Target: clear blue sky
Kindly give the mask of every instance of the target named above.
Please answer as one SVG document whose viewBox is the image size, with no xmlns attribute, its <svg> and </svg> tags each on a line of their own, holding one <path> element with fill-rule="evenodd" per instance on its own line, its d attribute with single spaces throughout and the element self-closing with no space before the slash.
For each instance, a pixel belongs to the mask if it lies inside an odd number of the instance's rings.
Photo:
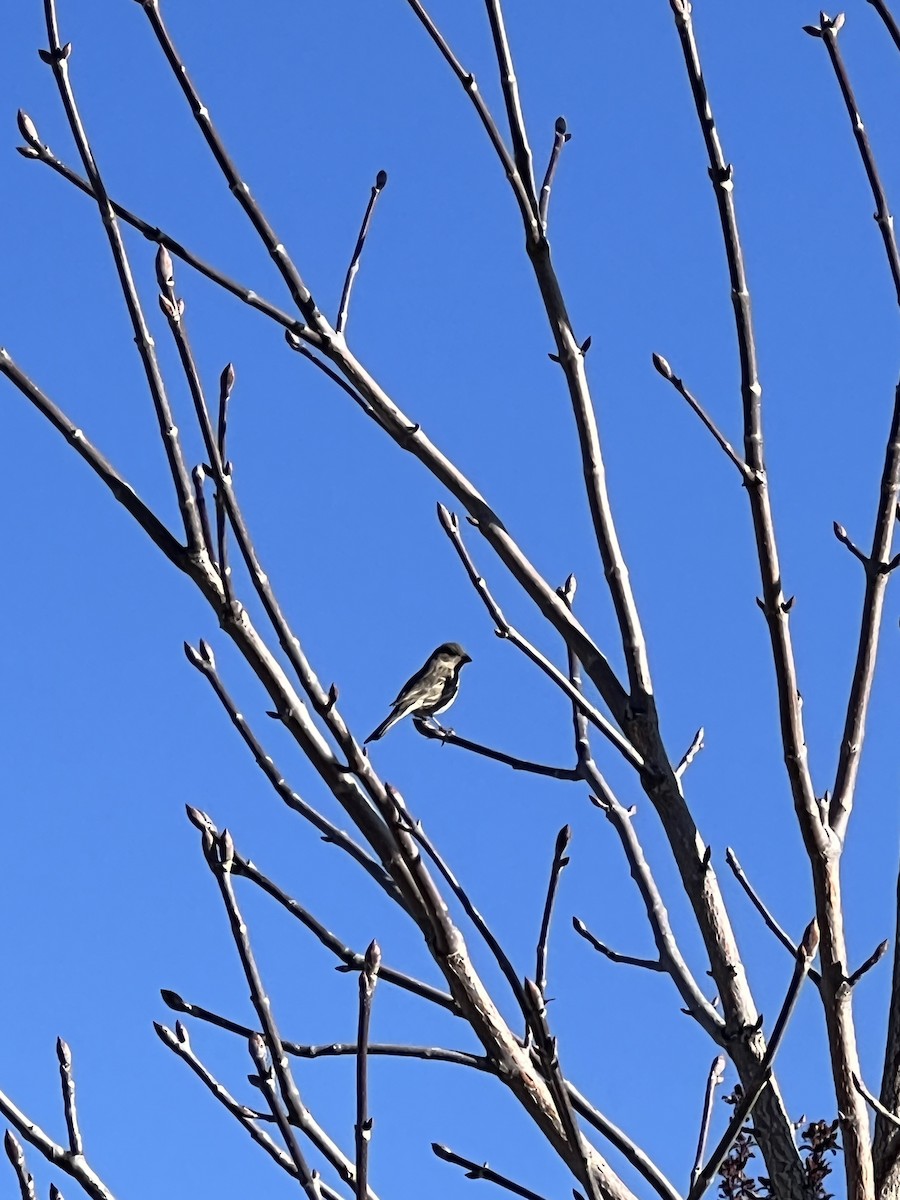
<svg viewBox="0 0 900 1200">
<path fill-rule="evenodd" d="M 388 963 L 433 977 L 421 946 L 348 861 L 282 810 L 181 649 L 182 639 L 212 641 L 224 676 L 294 785 L 311 802 L 333 811 L 311 772 L 262 714 L 267 703 L 203 606 L 79 460 L 11 387 L 3 387 L 4 730 L 0 745 L 6 850 L 0 888 L 7 984 L 0 992 L 0 1086 L 52 1133 L 63 1135 L 53 1040 L 62 1033 L 74 1050 L 89 1159 L 120 1197 L 297 1194 L 155 1037 L 151 1020 L 173 1021 L 157 996 L 160 986 L 249 1022 L 250 1010 L 220 904 L 183 808 L 192 802 L 232 829 L 238 846 L 359 950 L 377 935 Z M 667 3 L 586 4 L 510 4 L 508 18 L 533 146 L 542 165 L 560 113 L 571 130 L 552 199 L 551 239 L 577 333 L 594 339 L 589 359 L 619 527 L 645 623 L 667 745 L 676 759 L 702 723 L 708 744 L 688 775 L 688 798 L 721 873 L 758 1004 L 771 1028 L 792 968 L 726 874 L 723 849 L 730 843 L 781 920 L 799 937 L 813 906 L 779 749 L 773 684 L 745 498 L 730 465 L 650 366 L 652 351 L 664 354 L 735 440 L 740 436 L 738 372 L 724 262 L 706 163 Z M 354 296 L 350 340 L 366 365 L 482 489 L 548 579 L 579 575 L 579 615 L 618 664 L 617 633 L 591 540 L 570 411 L 525 256 L 515 205 L 472 109 L 405 4 L 228 3 L 166 6 L 174 35 L 237 163 L 325 309 L 333 314 L 367 194 L 378 168 L 390 172 Z M 802 33 L 816 6 L 769 0 L 752 8 L 697 2 L 694 15 L 713 103 L 735 179 L 759 334 L 772 484 L 817 790 L 831 786 L 856 635 L 862 572 L 830 532 L 834 518 L 868 544 L 899 357 L 895 304 L 870 196 L 823 47 Z M 377 723 L 398 686 L 440 640 L 459 639 L 473 657 L 452 722 L 461 734 L 554 763 L 572 760 L 565 701 L 493 631 L 433 513 L 441 488 L 284 345 L 279 329 L 180 267 L 176 274 L 201 367 L 211 381 L 229 359 L 238 371 L 230 437 L 238 484 L 262 554 L 308 654 L 360 735 Z M 421 739 L 405 725 L 372 750 L 377 767 L 402 790 L 525 972 L 529 974 L 555 832 L 567 820 L 575 831 L 550 954 L 551 1011 L 569 1076 L 685 1186 L 712 1047 L 688 1021 L 668 980 L 601 961 L 570 930 L 573 913 L 623 953 L 651 954 L 652 941 L 618 844 L 579 786 L 530 779 Z M 4 299 L 0 341 L 172 522 L 164 461 L 97 211 L 44 167 L 16 156 L 15 108 L 25 107 L 60 158 L 76 162 L 50 74 L 35 52 L 46 43 L 39 0 L 7 6 L 1 50 Z M 138 4 L 60 2 L 61 36 L 74 42 L 73 81 L 110 193 L 259 291 L 288 304 L 272 267 L 210 161 Z M 487 1193 L 430 1155 L 435 1139 L 550 1195 L 569 1195 L 570 1180 L 498 1085 L 452 1066 L 378 1062 L 373 1071 L 373 1184 L 383 1197 Z M 896 699 L 900 600 L 889 595 L 873 717 L 846 861 L 849 943 L 856 962 L 893 933 L 897 843 Z M 255 944 L 286 1036 L 306 1042 L 353 1039 L 357 987 L 303 931 L 247 894 Z M 853 0 L 841 41 L 890 194 L 900 194 L 898 57 L 868 3 Z M 779 1074 L 792 1116 L 833 1117 L 820 1010 L 810 988 L 781 1055 Z M 463 1029 L 384 985 L 377 995 L 373 1037 L 472 1047 Z M 298 1082 L 315 1114 L 349 1150 L 352 1145 L 352 1061 L 302 1064 Z M 652 813 L 630 780 L 611 766 L 663 886 L 685 951 L 700 972 L 699 946 Z M 433 13 L 500 113 L 483 6 L 440 2 Z M 857 992 L 859 1040 L 868 1084 L 879 1086 L 888 961 Z M 560 647 L 473 532 L 468 543 L 508 614 L 560 662 Z M 245 1047 L 200 1025 L 195 1047 L 251 1103 Z M 129 234 L 134 266 L 167 366 L 175 365 L 155 299 L 151 245 Z M 172 369 L 171 391 L 187 428 L 185 388 Z M 28 1163 L 43 1186 L 51 1177 L 33 1152 Z M 13 1176 L 0 1170 L 0 1196 L 15 1195 Z"/>
</svg>

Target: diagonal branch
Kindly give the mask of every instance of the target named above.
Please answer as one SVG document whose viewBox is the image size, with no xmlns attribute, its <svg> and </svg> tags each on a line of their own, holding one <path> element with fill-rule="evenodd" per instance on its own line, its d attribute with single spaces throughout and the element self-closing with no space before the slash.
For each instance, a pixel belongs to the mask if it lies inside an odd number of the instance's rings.
<svg viewBox="0 0 900 1200">
<path fill-rule="evenodd" d="M 577 917 L 573 917 L 572 922 L 575 931 L 582 937 L 599 953 L 614 963 L 625 965 L 630 965 L 657 972 L 666 973 L 667 969 L 659 959 L 650 959 L 623 954 L 612 949 L 602 942 L 589 930 L 584 921 Z"/>
<path fill-rule="evenodd" d="M 23 1148 L 11 1131 L 7 1130 L 4 1136 L 4 1147 L 17 1179 L 19 1187 L 21 1200 L 37 1200 L 34 1179 L 28 1170 Z"/>
<path fill-rule="evenodd" d="M 603 715 L 585 699 L 581 691 L 540 652 L 509 623 L 490 591 L 485 580 L 479 573 L 462 539 L 458 516 L 439 503 L 438 514 L 442 525 L 462 562 L 473 585 L 496 625 L 498 635 L 518 648 L 548 676 L 623 755 L 632 766 L 641 769 L 643 761 L 635 749 Z"/>
<path fill-rule="evenodd" d="M 178 53 L 162 18 L 158 0 L 138 0 L 148 18 L 149 22 L 175 78 L 190 106 L 193 116 L 231 191 L 244 211 L 267 250 L 288 288 L 294 302 L 314 334 L 331 333 L 330 328 L 319 311 L 310 292 L 285 247 L 253 198 L 245 181 L 241 178 L 200 97 L 195 88 L 185 65 Z"/>
<path fill-rule="evenodd" d="M 900 51 L 900 26 L 890 10 L 885 0 L 868 0 L 868 2 L 876 11 L 881 18 L 885 25 L 896 46 Z"/>
<path fill-rule="evenodd" d="M 270 755 L 266 752 L 224 685 L 217 671 L 213 651 L 201 638 L 199 650 L 184 642 L 184 650 L 189 662 L 207 679 L 240 736 L 250 750 L 257 764 L 285 804 L 315 827 L 323 835 L 323 840 L 344 850 L 395 900 L 402 900 L 395 883 L 382 866 L 374 860 L 346 833 L 305 802 L 288 784 Z"/>
<path fill-rule="evenodd" d="M 494 1183 L 515 1195 L 522 1197 L 526 1200 L 544 1200 L 540 1195 L 490 1168 L 486 1162 L 480 1164 L 456 1153 L 446 1146 L 439 1143 L 432 1143 L 432 1150 L 437 1157 L 446 1162 L 463 1167 L 466 1171 L 466 1178 L 473 1180 L 483 1180 Z"/>
<path fill-rule="evenodd" d="M 153 402 L 160 433 L 177 496 L 190 554 L 196 557 L 205 556 L 202 531 L 189 473 L 182 452 L 179 435 L 166 392 L 155 349 L 153 337 L 145 320 L 122 237 L 76 103 L 69 76 L 68 62 L 71 50 L 70 42 L 64 48 L 60 41 L 54 0 L 45 0 L 44 7 L 50 49 L 40 56 L 52 69 L 69 125 L 94 195 L 110 246 L 138 349 Z"/>
<path fill-rule="evenodd" d="M 675 374 L 667 360 L 655 352 L 652 357 L 653 364 L 658 373 L 671 384 L 686 402 L 737 469 L 744 481 L 749 481 L 753 476 L 746 463 L 720 431 L 706 411 L 686 386 L 683 380 Z"/>
<path fill-rule="evenodd" d="M 267 1131 L 258 1128 L 253 1111 L 238 1101 L 212 1074 L 197 1056 L 192 1048 L 186 1027 L 179 1020 L 174 1031 L 155 1021 L 154 1027 L 162 1042 L 193 1071 L 214 1097 L 239 1123 L 256 1143 L 286 1172 L 296 1177 L 297 1169 L 289 1155 L 275 1143 Z"/>
<path fill-rule="evenodd" d="M 843 97 L 859 152 L 870 186 L 875 204 L 874 218 L 882 236 L 897 300 L 900 305 L 900 254 L 894 230 L 894 222 L 889 207 L 887 196 L 867 133 L 838 44 L 838 34 L 844 22 L 843 13 L 832 19 L 822 14 L 823 19 L 819 27 L 808 27 L 807 32 L 815 33 L 824 43 Z"/>
</svg>

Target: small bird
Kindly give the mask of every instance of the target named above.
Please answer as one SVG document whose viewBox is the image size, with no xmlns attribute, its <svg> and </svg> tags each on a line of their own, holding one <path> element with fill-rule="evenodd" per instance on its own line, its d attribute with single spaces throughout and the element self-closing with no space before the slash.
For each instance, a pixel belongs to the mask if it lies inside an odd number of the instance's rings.
<svg viewBox="0 0 900 1200">
<path fill-rule="evenodd" d="M 472 660 L 457 642 L 449 642 L 441 645 L 432 653 L 422 668 L 407 681 L 392 704 L 390 714 L 365 740 L 365 744 L 380 739 L 396 723 L 408 715 L 428 719 L 445 710 L 452 704 L 458 694 L 461 668 Z"/>
</svg>

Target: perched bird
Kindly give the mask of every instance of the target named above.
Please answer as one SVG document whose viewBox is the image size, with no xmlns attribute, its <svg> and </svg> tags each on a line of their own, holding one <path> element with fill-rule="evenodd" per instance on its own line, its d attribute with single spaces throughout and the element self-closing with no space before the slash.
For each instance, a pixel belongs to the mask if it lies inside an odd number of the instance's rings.
<svg viewBox="0 0 900 1200">
<path fill-rule="evenodd" d="M 410 678 L 400 691 L 387 718 L 365 739 L 366 744 L 379 739 L 397 722 L 409 715 L 419 718 L 431 718 L 447 709 L 456 698 L 459 688 L 461 668 L 472 660 L 457 642 L 449 642 L 441 645 L 433 652 L 421 669 Z"/>
</svg>

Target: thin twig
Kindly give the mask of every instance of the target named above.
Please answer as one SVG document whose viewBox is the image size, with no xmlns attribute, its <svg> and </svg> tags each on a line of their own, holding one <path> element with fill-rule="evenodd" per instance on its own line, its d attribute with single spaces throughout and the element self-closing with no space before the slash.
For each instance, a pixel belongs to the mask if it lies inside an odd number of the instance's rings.
<svg viewBox="0 0 900 1200">
<path fill-rule="evenodd" d="M 732 847 L 726 847 L 726 863 L 767 926 L 789 953 L 796 958 L 798 951 L 796 943 L 792 940 L 767 907 L 753 887 L 738 860 Z M 810 967 L 808 974 L 811 981 L 818 987 L 821 982 L 821 974 L 814 968 Z"/>
<path fill-rule="evenodd" d="M 71 1051 L 67 1043 L 61 1038 L 57 1038 L 56 1048 L 59 1065 L 63 1105 L 68 1135 L 70 1153 L 74 1155 L 83 1155 L 83 1141 L 78 1122 L 74 1077 L 73 1076 Z"/>
<path fill-rule="evenodd" d="M 109 203 L 116 216 L 143 235 L 150 242 L 163 246 L 174 256 L 206 278 L 250 307 L 261 313 L 305 341 L 317 346 L 321 344 L 321 339 L 300 322 L 295 315 L 284 310 L 241 282 L 233 279 L 202 259 L 177 239 L 158 226 L 148 221 L 108 196 Z M 90 182 L 56 157 L 49 146 L 40 142 L 35 131 L 33 140 L 22 132 L 30 145 L 18 148 L 25 157 L 41 162 L 87 197 L 95 199 Z"/>
<path fill-rule="evenodd" d="M 868 0 L 868 3 L 873 6 L 878 14 L 882 19 L 896 46 L 900 51 L 900 26 L 888 7 L 885 0 Z"/>
<path fill-rule="evenodd" d="M 4 348 L 0 347 L 0 370 L 49 422 L 88 465 L 120 503 L 168 559 L 182 570 L 187 570 L 185 549 L 154 511 L 139 497 L 132 486 L 88 438 L 82 429 L 71 420 L 37 385 L 18 365 Z"/>
<path fill-rule="evenodd" d="M 336 333 L 340 334 L 344 333 L 349 313 L 349 306 L 352 288 L 356 277 L 377 200 L 387 183 L 387 171 L 379 170 L 372 189 L 343 286 L 335 328 Z"/>
<path fill-rule="evenodd" d="M 540 193 L 539 204 L 539 216 L 542 229 L 546 234 L 548 222 L 548 213 L 551 189 L 563 146 L 570 140 L 572 135 L 568 132 L 565 118 L 561 116 L 555 121 L 554 140 Z"/>
<path fill-rule="evenodd" d="M 496 1074 L 496 1068 L 489 1058 L 461 1050 L 442 1047 L 394 1043 L 379 1043 L 369 1042 L 368 1055 L 374 1056 L 421 1059 L 468 1067 L 489 1074 Z M 206 1008 L 187 1001 L 170 989 L 161 989 L 161 998 L 170 1009 L 248 1039 L 257 1030 Z M 284 1039 L 283 1044 L 285 1052 L 295 1057 L 311 1060 L 319 1058 L 357 1056 L 357 1043 L 334 1042 L 317 1044 L 299 1043 Z"/>
<path fill-rule="evenodd" d="M 77 106 L 69 77 L 68 62 L 72 44 L 61 45 L 59 37 L 55 0 L 44 0 L 45 17 L 50 50 L 41 53 L 42 59 L 51 66 L 71 131 L 97 204 L 113 257 L 157 419 L 159 429 L 176 493 L 189 549 L 195 555 L 205 554 L 200 523 L 188 469 L 185 462 L 178 432 L 161 373 L 152 335 L 145 319 L 123 240 Z"/>
<path fill-rule="evenodd" d="M 581 936 L 598 952 L 614 963 L 634 966 L 657 972 L 666 973 L 667 969 L 659 959 L 650 959 L 618 953 L 603 943 L 591 932 L 580 918 L 573 916 L 572 923 L 577 933 Z"/>
<path fill-rule="evenodd" d="M 715 1090 L 722 1082 L 726 1063 L 724 1056 L 719 1055 L 713 1060 L 708 1076 L 704 1096 L 704 1101 L 698 1138 L 698 1142 L 694 1165 L 691 1172 L 689 1187 L 693 1188 L 701 1171 L 705 1154 L 711 1119 L 713 1101 Z"/>
<path fill-rule="evenodd" d="M 356 1200 L 365 1200 L 368 1188 L 368 1160 L 373 1121 L 369 1111 L 368 1092 L 368 1067 L 367 1062 L 372 1004 L 381 961 L 381 952 L 377 942 L 373 940 L 366 951 L 364 967 L 359 977 L 359 1005 L 356 1068 L 356 1091 L 357 1101 L 355 1135 L 356 1159 Z"/>
<path fill-rule="evenodd" d="M 749 467 L 717 427 L 705 410 L 686 386 L 681 378 L 675 375 L 667 360 L 655 352 L 652 356 L 653 364 L 658 373 L 672 385 L 698 417 L 720 447 L 738 470 L 744 480 L 748 479 L 751 474 Z"/>
<path fill-rule="evenodd" d="M 609 1141 L 650 1185 L 663 1200 L 681 1200 L 680 1194 L 641 1148 L 617 1126 L 591 1104 L 587 1100 L 570 1081 L 566 1080 L 565 1084 L 573 1109 Z"/>
<path fill-rule="evenodd" d="M 622 806 L 594 764 L 591 764 L 590 778 L 598 792 L 598 797 L 591 797 L 592 801 L 604 814 L 617 832 L 635 881 L 641 894 L 659 955 L 659 961 L 673 981 L 688 1011 L 715 1041 L 720 1040 L 725 1023 L 706 998 L 694 978 L 679 948 L 661 895 L 633 826 L 633 813 Z"/>
<path fill-rule="evenodd" d="M 856 659 L 849 695 L 829 816 L 831 826 L 838 838 L 843 840 L 851 812 L 865 734 L 881 629 L 887 585 L 893 564 L 891 553 L 895 515 L 900 489 L 900 382 L 895 391 L 891 426 L 886 446 L 871 553 L 864 560 L 866 578 Z"/>
<path fill-rule="evenodd" d="M 531 193 L 504 141 L 495 121 L 483 98 L 474 75 L 465 69 L 432 19 L 419 0 L 408 0 L 409 6 L 421 23 L 469 97 L 504 169 L 518 204 L 524 222 L 537 232 L 538 226 L 536 203 L 533 198 L 533 182 L 531 186 Z"/>
<path fill-rule="evenodd" d="M 853 1083 L 856 1089 L 866 1100 L 875 1112 L 883 1117 L 891 1124 L 896 1127 L 900 1128 L 900 1117 L 885 1106 L 879 1100 L 864 1084 L 858 1075 L 853 1075 Z"/>
<path fill-rule="evenodd" d="M 875 202 L 874 218 L 882 236 L 898 304 L 900 304 L 900 253 L 895 235 L 893 218 L 890 212 L 887 196 L 874 155 L 838 44 L 838 33 L 844 22 L 843 13 L 837 17 L 824 19 L 818 29 L 827 51 L 844 100 L 853 133 Z"/>
<path fill-rule="evenodd" d="M 750 1116 L 772 1073 L 773 1064 L 811 963 L 818 949 L 819 939 L 818 925 L 814 919 L 807 928 L 798 951 L 794 971 L 781 1009 L 774 1026 L 754 1084 L 744 1091 L 725 1132 L 706 1164 L 695 1176 L 686 1200 L 699 1200 L 711 1185 L 733 1142 Z"/>
<path fill-rule="evenodd" d="M 582 694 L 551 662 L 513 627 L 509 624 L 491 593 L 483 577 L 479 574 L 462 538 L 458 516 L 450 511 L 442 504 L 438 504 L 438 513 L 441 523 L 463 564 L 472 583 L 496 625 L 498 635 L 517 647 L 553 681 L 623 755 L 631 765 L 640 770 L 643 765 L 643 760 L 638 752 L 607 719 Z"/>
<path fill-rule="evenodd" d="M 228 405 L 235 382 L 234 366 L 230 362 L 220 375 L 216 445 L 218 453 L 217 462 L 214 467 L 214 476 L 219 468 L 221 476 L 231 490 L 232 468 L 226 452 L 227 418 Z M 215 500 L 217 523 L 217 544 L 219 569 L 227 604 L 234 606 L 234 598 L 231 567 L 228 556 L 227 532 L 228 506 L 225 489 L 217 481 Z M 182 324 L 179 321 L 179 330 L 186 349 L 187 345 Z M 199 377 L 194 369 L 193 373 Z"/>
<path fill-rule="evenodd" d="M 21 1200 L 36 1200 L 36 1193 L 34 1179 L 28 1170 L 23 1148 L 11 1131 L 7 1130 L 4 1136 L 4 1148 L 16 1175 L 19 1186 Z"/>
<path fill-rule="evenodd" d="M 853 988 L 869 970 L 871 970 L 883 957 L 889 947 L 889 941 L 886 939 L 880 943 L 869 957 L 848 977 L 847 982 L 848 987 Z"/>
<path fill-rule="evenodd" d="M 139 0 L 176 81 L 185 95 L 193 116 L 231 191 L 244 211 L 274 262 L 306 324 L 316 333 L 331 332 L 318 309 L 309 290 L 292 260 L 283 242 L 278 237 L 250 192 L 249 186 L 241 177 L 210 117 L 209 110 L 200 97 L 162 19 L 158 0 Z"/>
<path fill-rule="evenodd" d="M 452 730 L 437 728 L 425 721 L 414 719 L 413 723 L 418 733 L 427 738 L 460 748 L 508 766 L 515 770 L 567 781 L 577 781 L 581 779 L 580 772 L 575 768 L 566 768 L 543 764 L 520 758 L 459 736 Z"/>
<path fill-rule="evenodd" d="M 681 778 L 696 756 L 704 748 L 705 729 L 701 726 L 695 734 L 690 745 L 674 770 L 677 778 Z"/>
<path fill-rule="evenodd" d="M 232 842 L 232 870 L 246 878 L 274 899 L 287 911 L 312 932 L 319 942 L 341 960 L 342 966 L 337 969 L 346 972 L 363 970 L 365 963 L 364 955 L 352 950 L 326 928 L 295 899 L 282 890 L 252 862 L 237 851 Z M 382 965 L 380 969 L 380 978 L 434 1003 L 458 1015 L 458 1006 L 450 995 L 393 968 Z M 187 805 L 189 817 L 196 826 L 209 828 L 215 833 L 215 827 L 205 814 Z"/>
<path fill-rule="evenodd" d="M 562 872 L 570 861 L 566 853 L 571 836 L 571 826 L 567 824 L 560 829 L 556 839 L 547 892 L 537 946 L 535 983 L 546 1001 L 548 941 L 554 904 Z"/>
<path fill-rule="evenodd" d="M 466 1178 L 473 1180 L 483 1180 L 494 1183 L 508 1191 L 527 1200 L 544 1200 L 540 1195 L 490 1168 L 486 1162 L 481 1164 L 457 1154 L 448 1147 L 439 1143 L 432 1143 L 432 1150 L 436 1156 L 446 1162 L 463 1167 L 466 1171 Z"/>
<path fill-rule="evenodd" d="M 517 170 L 534 209 L 537 209 L 532 155 L 528 141 L 526 125 L 522 108 L 512 54 L 507 34 L 500 0 L 484 0 L 490 24 L 507 116 Z"/>
</svg>

